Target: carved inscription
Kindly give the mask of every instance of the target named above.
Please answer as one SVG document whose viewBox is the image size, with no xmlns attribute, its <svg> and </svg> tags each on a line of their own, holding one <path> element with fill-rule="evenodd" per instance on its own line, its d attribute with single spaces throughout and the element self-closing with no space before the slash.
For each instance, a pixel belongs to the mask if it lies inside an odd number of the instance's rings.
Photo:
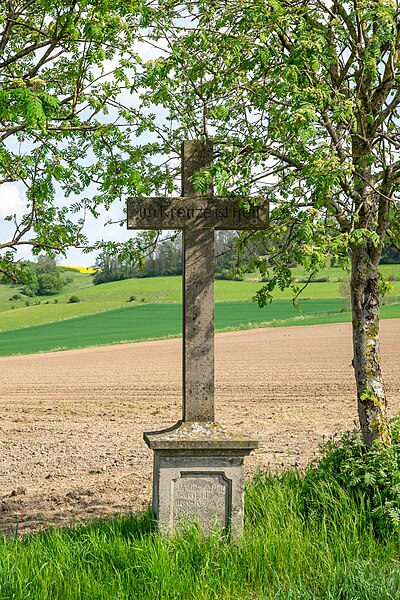
<svg viewBox="0 0 400 600">
<path fill-rule="evenodd" d="M 130 198 L 127 203 L 128 223 L 128 229 L 144 229 L 148 228 L 161 229 L 181 229 L 188 226 L 195 227 L 204 227 L 216 229 L 264 229 L 268 223 L 268 202 L 261 200 L 257 206 L 243 205 L 243 200 L 235 199 L 225 199 L 198 197 L 196 198 L 178 198 L 174 199 L 156 198 Z"/>
<path fill-rule="evenodd" d="M 215 526 L 224 528 L 228 526 L 230 519 L 229 508 L 231 504 L 231 481 L 226 478 L 222 473 L 199 473 L 181 472 L 181 476 L 177 479 L 173 481 L 173 518 L 175 526 L 182 521 L 198 520 L 203 531 L 211 531 Z"/>
<path fill-rule="evenodd" d="M 259 219 L 259 207 L 253 207 L 249 210 L 235 206 L 209 207 L 183 207 L 169 206 L 166 208 L 161 204 L 156 208 L 139 205 L 138 210 L 138 217 L 142 219 L 152 218 L 157 219 L 164 219 L 173 220 L 180 219 L 191 220 L 226 219 L 231 218 L 236 220 L 239 225 L 242 220 L 255 219 L 257 223 Z"/>
</svg>

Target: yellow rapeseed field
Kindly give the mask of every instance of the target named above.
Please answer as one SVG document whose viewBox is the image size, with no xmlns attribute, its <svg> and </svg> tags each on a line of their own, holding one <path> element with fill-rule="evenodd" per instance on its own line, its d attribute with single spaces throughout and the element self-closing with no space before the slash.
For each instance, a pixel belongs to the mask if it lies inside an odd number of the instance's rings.
<svg viewBox="0 0 400 600">
<path fill-rule="evenodd" d="M 74 269 L 82 273 L 94 273 L 98 270 L 90 267 L 88 268 L 86 267 L 74 266 L 69 266 L 63 265 L 64 268 Z"/>
</svg>

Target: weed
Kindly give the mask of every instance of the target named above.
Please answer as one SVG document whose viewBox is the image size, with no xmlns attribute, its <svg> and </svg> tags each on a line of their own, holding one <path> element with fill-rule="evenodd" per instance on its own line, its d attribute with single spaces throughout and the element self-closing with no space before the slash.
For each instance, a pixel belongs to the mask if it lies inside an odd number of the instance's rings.
<svg viewBox="0 0 400 600">
<path fill-rule="evenodd" d="M 307 513 L 326 510 L 324 496 L 327 489 L 336 488 L 337 492 L 349 494 L 356 504 L 365 511 L 365 517 L 379 536 L 386 536 L 400 531 L 400 418 L 398 417 L 390 422 L 393 444 L 386 448 L 376 443 L 371 449 L 367 449 L 362 440 L 360 432 L 356 430 L 335 437 L 325 442 L 321 448 L 322 456 L 317 465 L 309 470 L 306 479 L 304 499 Z"/>
</svg>

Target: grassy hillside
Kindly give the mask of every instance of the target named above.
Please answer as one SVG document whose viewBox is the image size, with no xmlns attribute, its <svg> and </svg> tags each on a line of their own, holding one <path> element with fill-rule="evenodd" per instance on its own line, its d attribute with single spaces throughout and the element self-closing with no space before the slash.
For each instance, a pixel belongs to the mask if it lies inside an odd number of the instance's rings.
<svg viewBox="0 0 400 600">
<path fill-rule="evenodd" d="M 131 305 L 98 314 L 82 316 L 77 318 L 9 331 L 0 332 L 0 355 L 24 354 L 118 343 L 126 341 L 137 341 L 177 336 L 181 335 L 182 308 L 180 304 L 143 304 L 139 306 Z M 215 308 L 216 330 L 239 329 L 259 326 L 263 323 L 275 324 L 299 322 L 316 313 L 339 313 L 343 308 L 343 301 L 335 299 L 326 300 L 307 300 L 302 303 L 302 317 L 296 310 L 290 301 L 278 301 L 262 309 L 252 302 L 230 302 L 218 303 Z"/>
<path fill-rule="evenodd" d="M 93 286 L 91 274 L 72 271 L 73 281 L 64 288 L 63 293 L 55 296 L 29 298 L 21 295 L 18 286 L 0 285 L 0 355 L 28 353 L 67 349 L 181 335 L 181 277 L 161 277 L 128 280 Z M 342 281 L 348 277 L 342 270 L 331 268 L 319 273 L 318 281 L 310 284 L 302 295 L 300 315 L 294 308 L 291 301 L 292 292 L 288 290 L 276 294 L 277 299 L 262 310 L 250 300 L 263 284 L 255 275 L 249 274 L 244 281 L 231 281 L 219 280 L 215 281 L 216 330 L 239 329 L 249 327 L 320 323 L 341 322 L 350 320 L 349 307 L 341 293 Z M 392 289 L 382 309 L 382 318 L 400 317 L 400 265 L 382 267 L 383 275 L 391 281 Z M 306 273 L 300 269 L 293 269 L 293 275 L 299 286 L 307 279 Z M 69 298 L 73 295 L 78 296 L 79 302 L 69 304 Z M 21 299 L 11 299 L 15 294 L 20 294 Z"/>
<path fill-rule="evenodd" d="M 181 304 L 144 304 L 139 306 L 128 306 L 101 313 L 10 331 L 0 332 L 0 356 L 35 353 L 128 342 L 181 336 Z M 215 309 L 216 331 L 251 328 L 263 326 L 283 326 L 346 322 L 351 320 L 351 313 L 343 310 L 343 301 L 335 299 L 326 300 L 305 300 L 302 304 L 302 314 L 297 313 L 290 301 L 277 301 L 260 310 L 253 302 L 231 302 L 217 303 Z M 400 318 L 400 303 L 382 306 L 382 318 Z"/>
<path fill-rule="evenodd" d="M 28 298 L 22 295 L 20 300 L 9 300 L 13 295 L 20 293 L 18 286 L 0 285 L 0 331 L 58 321 L 105 311 L 133 304 L 169 304 L 181 302 L 181 277 L 163 277 L 126 280 L 93 286 L 91 274 L 72 272 L 73 280 L 59 295 Z M 237 302 L 250 301 L 262 284 L 256 276 L 249 274 L 244 281 L 232 281 L 216 280 L 215 285 L 215 302 Z M 327 279 L 327 281 L 311 282 L 303 293 L 303 299 L 341 299 L 340 289 L 342 280 L 348 276 L 339 268 L 329 268 L 318 274 L 318 279 Z M 385 278 L 396 279 L 392 284 L 393 288 L 390 295 L 394 297 L 400 295 L 400 265 L 390 265 L 381 267 Z M 297 267 L 292 273 L 300 286 L 308 275 Z M 276 294 L 277 299 L 290 300 L 293 294 L 289 289 Z M 67 303 L 71 295 L 77 295 L 82 302 L 74 304 Z M 134 303 L 128 301 L 133 296 L 137 297 Z M 24 306 L 27 301 L 31 306 Z"/>
</svg>

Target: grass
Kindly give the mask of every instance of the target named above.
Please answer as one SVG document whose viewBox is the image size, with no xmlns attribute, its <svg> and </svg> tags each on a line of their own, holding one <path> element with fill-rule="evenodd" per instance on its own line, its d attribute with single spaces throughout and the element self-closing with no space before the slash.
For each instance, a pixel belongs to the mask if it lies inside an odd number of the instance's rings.
<svg viewBox="0 0 400 600">
<path fill-rule="evenodd" d="M 325 511 L 306 513 L 304 509 L 304 476 L 292 471 L 279 476 L 270 474 L 260 475 L 246 488 L 245 505 L 245 534 L 239 541 L 229 542 L 216 533 L 204 539 L 194 527 L 177 536 L 163 538 L 156 533 L 149 512 L 130 517 L 120 517 L 113 520 L 72 529 L 51 530 L 45 533 L 30 535 L 23 539 L 3 539 L 0 543 L 0 600 L 187 600 L 396 600 L 400 595 L 399 535 L 377 538 L 368 522 L 365 505 L 359 506 L 343 491 L 332 485 L 322 489 Z"/>
<path fill-rule="evenodd" d="M 138 341 L 176 337 L 181 335 L 182 306 L 178 304 L 143 304 L 138 306 L 130 305 L 100 313 L 35 326 L 0 332 L 0 356 L 46 352 Z M 290 326 L 347 322 L 351 321 L 351 313 L 344 310 L 343 300 L 329 299 L 327 300 L 306 300 L 301 303 L 302 313 L 298 313 L 290 301 L 277 301 L 262 309 L 252 302 L 224 302 L 215 305 L 216 331 L 240 330 L 261 327 Z M 400 318 L 400 303 L 384 305 L 381 310 L 381 318 Z"/>
<path fill-rule="evenodd" d="M 179 304 L 143 304 L 138 306 L 130 305 L 105 312 L 72 319 L 9 331 L 0 332 L 0 355 L 24 354 L 119 343 L 127 341 L 137 341 L 170 337 L 176 337 L 181 334 L 182 308 Z M 287 322 L 296 322 L 300 317 L 290 301 L 278 301 L 261 310 L 254 302 L 230 302 L 218 303 L 215 307 L 216 327 L 217 331 L 255 327 L 267 321 L 271 324 L 281 324 Z M 307 317 L 318 312 L 329 313 L 340 312 L 343 308 L 343 301 L 334 299 L 322 300 L 309 300 L 302 303 L 303 315 Z"/>
<path fill-rule="evenodd" d="M 62 293 L 54 296 L 27 298 L 23 295 L 21 300 L 9 300 L 13 295 L 19 292 L 19 286 L 0 285 L 0 330 L 8 330 L 62 320 L 106 311 L 127 305 L 131 296 L 136 296 L 136 303 L 157 304 L 181 303 L 181 276 L 133 279 L 93 286 L 91 274 L 75 272 L 71 270 L 72 282 L 65 287 Z M 217 280 L 215 284 L 215 302 L 248 302 L 262 285 L 256 274 L 247 274 L 244 282 Z M 320 272 L 318 277 L 330 279 L 329 281 L 309 284 L 302 297 L 316 300 L 341 299 L 340 288 L 341 280 L 348 276 L 339 268 L 330 268 Z M 398 278 L 392 282 L 393 288 L 389 295 L 394 297 L 400 295 L 400 265 L 383 265 L 381 269 L 385 277 Z M 291 300 L 293 294 L 289 289 L 282 292 L 277 292 L 277 300 Z M 297 280 L 305 280 L 306 274 L 300 267 L 293 270 L 293 277 Z M 74 304 L 67 303 L 71 295 L 77 295 L 82 302 Z M 25 306 L 26 301 L 30 302 L 32 306 Z"/>
<path fill-rule="evenodd" d="M 179 336 L 181 332 L 181 277 L 165 277 L 134 279 L 93 286 L 90 274 L 71 270 L 72 282 L 65 287 L 62 294 L 49 297 L 36 297 L 31 299 L 9 300 L 20 289 L 16 286 L 0 285 L 0 355 L 22 354 L 118 343 L 125 341 L 134 341 Z M 288 290 L 277 293 L 277 298 L 272 304 L 261 310 L 250 300 L 263 284 L 255 274 L 247 274 L 245 281 L 231 281 L 219 280 L 215 281 L 216 327 L 218 331 L 264 326 L 277 326 L 317 324 L 350 321 L 350 313 L 344 310 L 345 303 L 340 292 L 341 281 L 347 275 L 339 268 L 329 268 L 320 273 L 318 277 L 329 280 L 311 283 L 304 293 L 301 303 L 302 313 L 297 313 L 291 303 L 292 292 Z M 392 279 L 391 298 L 386 299 L 387 304 L 382 307 L 381 318 L 400 318 L 400 265 L 381 266 L 385 277 Z M 306 278 L 306 273 L 299 268 L 295 268 L 292 275 L 299 283 Z M 72 295 L 78 296 L 80 302 L 68 303 Z"/>
</svg>

